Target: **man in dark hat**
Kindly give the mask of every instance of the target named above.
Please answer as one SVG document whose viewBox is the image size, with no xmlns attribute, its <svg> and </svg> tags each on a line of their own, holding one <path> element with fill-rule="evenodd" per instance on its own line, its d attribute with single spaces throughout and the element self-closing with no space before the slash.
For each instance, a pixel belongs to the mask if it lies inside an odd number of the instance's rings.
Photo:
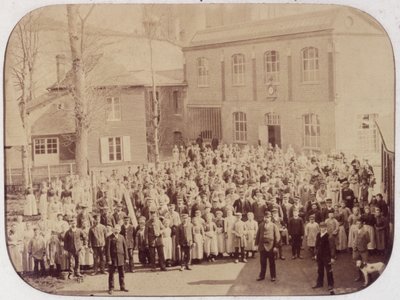
<svg viewBox="0 0 400 300">
<path fill-rule="evenodd" d="M 107 230 L 104 225 L 100 223 L 100 216 L 96 214 L 93 217 L 93 226 L 90 228 L 89 233 L 88 246 L 92 249 L 93 253 L 94 263 L 93 271 L 92 275 L 101 274 L 106 274 L 105 269 L 105 260 L 104 256 L 105 254 L 104 249 L 107 236 Z M 99 270 L 100 267 L 100 272 Z"/>
<path fill-rule="evenodd" d="M 117 223 L 113 229 L 113 234 L 107 237 L 106 244 L 106 254 L 107 262 L 109 266 L 108 291 L 110 295 L 113 293 L 114 287 L 114 277 L 115 269 L 119 270 L 118 271 L 119 277 L 120 290 L 125 292 L 129 291 L 125 288 L 124 275 L 124 264 L 128 262 L 128 251 L 126 245 L 125 238 L 120 234 L 121 227 Z"/>
<path fill-rule="evenodd" d="M 150 212 L 150 219 L 147 221 L 145 231 L 145 237 L 148 243 L 150 255 L 150 260 L 152 271 L 156 271 L 156 250 L 158 255 L 159 260 L 159 264 L 162 271 L 167 271 L 165 264 L 164 254 L 163 250 L 162 231 L 165 228 L 157 215 L 156 209 L 152 207 L 149 212 Z"/>
<path fill-rule="evenodd" d="M 181 214 L 182 222 L 177 228 L 176 235 L 177 246 L 181 253 L 181 266 L 180 271 L 184 271 L 184 266 L 186 270 L 192 270 L 189 266 L 191 256 L 190 254 L 193 243 L 193 226 L 189 221 L 189 217 L 187 213 Z"/>
<path fill-rule="evenodd" d="M 329 239 L 327 230 L 327 226 L 325 222 L 319 223 L 320 231 L 317 235 L 316 239 L 315 254 L 315 258 L 317 262 L 318 266 L 318 276 L 316 284 L 312 287 L 313 289 L 323 287 L 324 275 L 324 270 L 326 271 L 328 284 L 328 290 L 332 290 L 334 282 L 332 268 L 331 266 L 332 262 L 330 247 Z"/>
<path fill-rule="evenodd" d="M 264 280 L 267 267 L 267 257 L 270 264 L 270 271 L 271 281 L 275 281 L 276 279 L 275 257 L 276 247 L 277 244 L 280 240 L 280 235 L 279 230 L 276 225 L 272 222 L 271 218 L 271 214 L 268 210 L 264 215 L 264 220 L 259 226 L 256 235 L 255 245 L 258 246 L 258 250 L 260 254 L 260 264 L 261 268 L 259 276 L 256 281 Z"/>
<path fill-rule="evenodd" d="M 129 263 L 129 264 L 125 266 L 125 270 L 127 271 L 129 270 L 132 274 L 134 271 L 134 266 L 133 253 L 135 246 L 135 241 L 136 231 L 135 227 L 131 224 L 131 220 L 129 216 L 125 216 L 124 219 L 123 224 L 121 227 L 121 231 L 120 233 L 125 239 L 128 251 Z"/>
</svg>

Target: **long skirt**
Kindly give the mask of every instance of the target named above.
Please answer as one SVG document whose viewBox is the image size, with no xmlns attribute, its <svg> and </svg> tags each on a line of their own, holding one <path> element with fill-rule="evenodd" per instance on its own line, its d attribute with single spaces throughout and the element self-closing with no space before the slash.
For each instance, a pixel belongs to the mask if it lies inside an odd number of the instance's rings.
<svg viewBox="0 0 400 300">
<path fill-rule="evenodd" d="M 225 253 L 226 249 L 225 241 L 225 233 L 221 232 L 219 233 L 217 233 L 217 241 L 218 253 Z"/>
<path fill-rule="evenodd" d="M 255 247 L 255 242 L 256 232 L 252 230 L 247 232 L 246 243 L 245 250 L 248 251 L 256 251 L 257 249 L 256 245 Z"/>
<path fill-rule="evenodd" d="M 93 253 L 90 252 L 89 248 L 82 248 L 82 249 L 79 254 L 80 265 L 83 266 L 92 266 L 94 262 Z"/>
<path fill-rule="evenodd" d="M 367 231 L 369 232 L 370 240 L 370 241 L 367 246 L 368 250 L 372 250 L 376 248 L 375 233 L 375 228 L 370 225 L 366 225 L 366 223 L 364 226 Z"/>
<path fill-rule="evenodd" d="M 336 239 L 336 249 L 340 251 L 345 250 L 348 248 L 348 243 L 346 233 L 343 225 L 342 224 L 339 228 L 338 233 Z"/>
<path fill-rule="evenodd" d="M 357 225 L 353 224 L 354 225 L 351 225 L 349 229 L 348 244 L 348 248 L 353 248 L 353 241 L 354 243 L 353 239 L 354 231 L 355 233 L 358 229 Z"/>
<path fill-rule="evenodd" d="M 380 251 L 385 250 L 386 246 L 385 234 L 385 230 L 376 230 L 376 249 Z"/>
<path fill-rule="evenodd" d="M 230 254 L 235 252 L 234 246 L 234 242 L 235 236 L 232 232 L 228 231 L 227 233 L 226 244 L 226 252 Z"/>
<path fill-rule="evenodd" d="M 33 197 L 28 197 L 27 196 L 26 201 L 24 208 L 24 215 L 27 216 L 37 215 L 38 213 L 36 199 Z"/>
<path fill-rule="evenodd" d="M 203 259 L 203 236 L 200 234 L 194 234 L 193 241 L 195 244 L 193 248 L 192 249 L 192 259 Z"/>
<path fill-rule="evenodd" d="M 349 187 L 352 191 L 353 190 L 355 198 L 357 198 L 358 200 L 359 194 L 359 189 L 360 187 L 358 183 L 354 183 L 356 184 L 350 184 Z"/>
<path fill-rule="evenodd" d="M 210 236 L 206 235 L 205 237 L 204 246 L 204 251 L 206 254 L 207 255 L 214 254 L 212 255 L 217 255 L 218 253 L 218 245 L 216 232 Z"/>
<path fill-rule="evenodd" d="M 29 254 L 28 251 L 28 243 L 26 243 L 23 250 L 22 255 L 22 263 L 23 271 L 25 272 L 29 272 L 33 271 L 34 268 L 33 259 Z"/>
<path fill-rule="evenodd" d="M 12 263 L 14 267 L 16 272 L 22 272 L 23 270 L 22 257 L 21 248 L 17 245 L 10 245 L 8 246 L 9 254 L 10 258 Z"/>
<path fill-rule="evenodd" d="M 48 206 L 47 199 L 47 195 L 43 194 L 45 195 L 41 195 L 39 199 L 39 212 L 41 216 L 42 220 L 47 220 L 47 210 Z"/>
<path fill-rule="evenodd" d="M 172 258 L 172 238 L 170 237 L 163 237 L 162 239 L 163 243 L 163 247 L 164 255 L 165 260 L 171 260 Z"/>
<path fill-rule="evenodd" d="M 61 269 L 62 271 L 70 269 L 69 268 L 69 262 L 67 252 L 65 250 L 61 250 L 61 253 L 59 257 L 59 262 L 61 266 Z"/>
</svg>

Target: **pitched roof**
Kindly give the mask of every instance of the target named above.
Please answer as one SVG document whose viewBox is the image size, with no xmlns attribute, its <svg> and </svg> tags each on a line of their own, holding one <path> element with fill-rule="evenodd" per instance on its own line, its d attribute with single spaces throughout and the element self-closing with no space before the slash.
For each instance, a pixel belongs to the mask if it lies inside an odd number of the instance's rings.
<svg viewBox="0 0 400 300">
<path fill-rule="evenodd" d="M 287 16 L 272 19 L 241 23 L 215 27 L 199 31 L 195 34 L 191 42 L 190 46 L 196 46 L 246 40 L 283 35 L 325 30 L 331 29 L 340 9 L 338 8 L 304 14 Z"/>
</svg>

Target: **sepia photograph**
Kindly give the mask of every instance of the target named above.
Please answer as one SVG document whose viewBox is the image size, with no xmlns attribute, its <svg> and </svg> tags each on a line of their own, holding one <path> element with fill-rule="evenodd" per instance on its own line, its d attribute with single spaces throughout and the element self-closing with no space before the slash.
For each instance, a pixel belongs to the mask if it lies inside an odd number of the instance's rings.
<svg viewBox="0 0 400 300">
<path fill-rule="evenodd" d="M 349 6 L 325 4 L 210 3 L 186 4 L 94 4 L 53 4 L 32 10 L 16 23 L 9 36 L 4 58 L 4 162 L 5 244 L 15 273 L 30 286 L 47 294 L 69 296 L 318 296 L 356 293 L 373 285 L 385 271 L 391 257 L 395 231 L 395 63 L 392 42 L 383 26 L 370 14 Z"/>
</svg>

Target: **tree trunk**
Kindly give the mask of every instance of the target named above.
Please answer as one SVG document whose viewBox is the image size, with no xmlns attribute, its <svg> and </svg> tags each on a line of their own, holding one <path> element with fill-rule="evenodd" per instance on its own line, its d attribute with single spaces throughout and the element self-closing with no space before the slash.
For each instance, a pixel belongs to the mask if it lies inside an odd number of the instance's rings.
<svg viewBox="0 0 400 300">
<path fill-rule="evenodd" d="M 88 108 L 86 93 L 85 77 L 81 45 L 81 39 L 83 38 L 80 34 L 80 25 L 79 20 L 78 5 L 67 5 L 68 26 L 72 59 L 73 79 L 73 84 L 71 90 L 75 103 L 76 142 L 75 157 L 77 173 L 80 176 L 84 176 L 88 174 L 88 135 L 89 131 Z"/>
<path fill-rule="evenodd" d="M 29 186 L 30 186 L 29 167 L 29 148 L 27 145 L 23 145 L 21 148 L 22 169 L 23 175 L 23 185 L 25 188 Z"/>
</svg>

